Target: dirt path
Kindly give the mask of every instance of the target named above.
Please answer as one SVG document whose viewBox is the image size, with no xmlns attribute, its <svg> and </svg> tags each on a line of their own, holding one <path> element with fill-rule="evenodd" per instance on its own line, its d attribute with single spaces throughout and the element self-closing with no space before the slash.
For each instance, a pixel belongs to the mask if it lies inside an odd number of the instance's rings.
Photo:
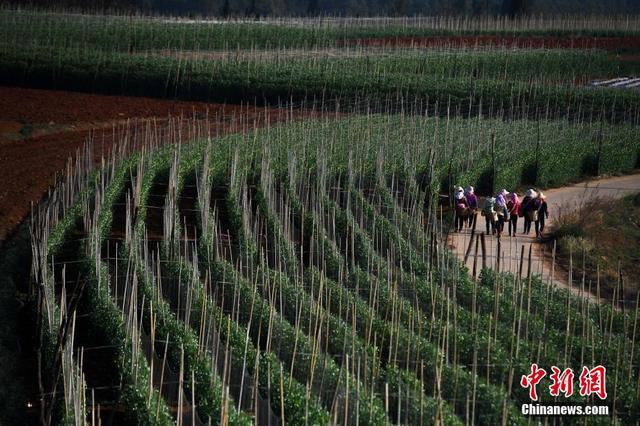
<svg viewBox="0 0 640 426">
<path fill-rule="evenodd" d="M 534 237 L 522 234 L 523 220 L 519 218 L 518 227 L 518 233 L 516 237 L 508 237 L 506 227 L 499 245 L 496 237 L 484 235 L 487 249 L 487 267 L 498 269 L 516 274 L 520 273 L 520 265 L 523 251 L 522 275 L 526 277 L 528 270 L 528 257 L 531 250 L 531 272 L 540 276 L 546 281 L 567 288 L 568 284 L 567 273 L 558 267 L 552 268 L 548 250 L 545 245 Z M 547 228 L 553 224 L 554 219 L 566 212 L 578 210 L 583 203 L 594 198 L 609 198 L 613 200 L 633 192 L 640 192 L 640 174 L 626 176 L 600 179 L 546 191 L 549 208 L 550 216 L 547 222 Z M 448 243 L 452 251 L 463 261 L 471 238 L 470 230 L 466 229 L 461 233 L 454 233 L 449 236 Z M 475 241 L 465 264 L 470 271 L 474 271 Z M 484 218 L 478 215 L 477 231 L 485 232 L 485 225 Z M 476 264 L 476 275 L 482 268 L 481 249 L 479 249 Z M 571 287 L 571 291 L 578 295 L 583 293 L 579 288 Z M 596 301 L 596 296 L 592 294 L 582 294 Z M 500 246 L 498 257 L 498 245 Z"/>
</svg>

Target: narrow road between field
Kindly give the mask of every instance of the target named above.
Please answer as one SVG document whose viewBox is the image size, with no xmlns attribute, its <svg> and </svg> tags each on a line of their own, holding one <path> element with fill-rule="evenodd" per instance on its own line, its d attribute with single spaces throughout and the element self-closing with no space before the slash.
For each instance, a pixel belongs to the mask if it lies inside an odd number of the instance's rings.
<svg viewBox="0 0 640 426">
<path fill-rule="evenodd" d="M 485 235 L 486 257 L 486 266 L 501 271 L 527 276 L 529 269 L 529 253 L 531 253 L 531 273 L 539 275 L 544 280 L 565 288 L 569 287 L 567 272 L 558 266 L 553 267 L 549 251 L 546 245 L 536 239 L 533 229 L 530 236 L 522 234 L 524 220 L 520 219 L 518 223 L 518 232 L 516 237 L 509 237 L 506 226 L 500 242 L 493 236 Z M 596 198 L 609 198 L 613 201 L 633 192 L 640 192 L 640 174 L 593 180 L 565 187 L 543 191 L 547 197 L 550 216 L 547 223 L 546 233 L 560 215 L 580 209 L 585 203 Z M 470 272 L 478 274 L 482 267 L 482 251 L 479 237 L 475 239 L 469 251 L 470 242 L 472 235 L 470 229 L 465 229 L 460 233 L 451 233 L 448 238 L 448 246 L 463 262 L 466 254 L 466 265 Z M 571 285 L 570 290 L 575 294 L 584 296 L 596 301 L 596 296 Z M 476 234 L 485 233 L 485 220 L 478 214 Z M 475 240 L 479 240 L 477 253 Z"/>
</svg>

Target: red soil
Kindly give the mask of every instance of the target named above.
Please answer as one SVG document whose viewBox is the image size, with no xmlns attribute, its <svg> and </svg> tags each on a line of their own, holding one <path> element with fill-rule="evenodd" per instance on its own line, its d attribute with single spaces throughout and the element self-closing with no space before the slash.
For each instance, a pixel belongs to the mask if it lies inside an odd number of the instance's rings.
<svg viewBox="0 0 640 426">
<path fill-rule="evenodd" d="M 617 58 L 618 60 L 626 62 L 640 62 L 640 54 L 629 54 L 627 55 L 619 55 Z"/>
<path fill-rule="evenodd" d="M 472 36 L 438 36 L 416 37 L 394 37 L 345 40 L 342 44 L 378 47 L 400 46 L 405 47 L 492 47 L 542 48 L 562 48 L 615 50 L 620 49 L 640 49 L 640 37 L 587 37 L 583 36 L 569 37 L 537 36 L 524 36 L 474 35 Z"/>
<path fill-rule="evenodd" d="M 0 123 L 0 137 L 1 139 L 2 135 L 14 134 L 19 133 L 23 126 L 22 123 L 21 123 L 14 121 L 7 121 L 1 120 Z"/>
<path fill-rule="evenodd" d="M 140 132 L 153 120 L 155 131 L 175 134 L 177 123 L 186 141 L 196 126 L 199 134 L 218 134 L 242 131 L 271 122 L 298 119 L 308 114 L 297 112 L 292 115 L 280 109 L 245 107 L 240 106 L 127 97 L 95 95 L 68 92 L 4 87 L 0 87 L 0 243 L 4 240 L 29 212 L 31 204 L 38 202 L 54 182 L 58 171 L 64 168 L 68 159 L 89 139 L 93 145 L 94 159 L 97 163 L 124 133 Z M 179 121 L 175 118 L 181 116 L 194 119 Z M 25 132 L 24 123 L 29 123 L 29 130 Z"/>
</svg>

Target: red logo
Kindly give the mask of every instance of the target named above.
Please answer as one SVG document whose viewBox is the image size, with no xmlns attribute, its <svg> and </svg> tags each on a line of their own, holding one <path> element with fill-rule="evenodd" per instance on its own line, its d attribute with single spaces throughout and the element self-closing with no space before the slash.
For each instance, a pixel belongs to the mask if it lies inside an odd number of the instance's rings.
<svg viewBox="0 0 640 426">
<path fill-rule="evenodd" d="M 588 396 L 592 394 L 595 394 L 602 400 L 606 399 L 607 395 L 606 388 L 606 367 L 599 365 L 590 370 L 585 366 L 584 366 L 579 378 L 580 384 L 580 390 L 579 392 L 581 396 Z"/>
<path fill-rule="evenodd" d="M 606 367 L 599 365 L 591 369 L 584 366 L 579 377 L 579 396 L 585 396 L 596 395 L 602 400 L 607 399 L 606 384 Z M 556 366 L 552 366 L 549 378 L 552 382 L 548 388 L 551 396 L 557 397 L 562 394 L 565 398 L 572 396 L 574 391 L 574 372 L 570 367 L 563 370 Z M 538 401 L 539 397 L 536 387 L 547 374 L 544 368 L 540 368 L 536 363 L 532 363 L 529 375 L 521 375 L 520 385 L 524 388 L 529 388 L 529 396 L 532 401 Z"/>
<path fill-rule="evenodd" d="M 549 376 L 553 383 L 549 386 L 550 394 L 553 396 L 559 396 L 560 393 L 563 393 L 566 398 L 570 397 L 573 393 L 573 382 L 574 374 L 572 369 L 568 368 L 561 372 L 559 368 L 555 366 L 551 366 L 552 374 Z"/>
<path fill-rule="evenodd" d="M 546 376 L 546 371 L 538 366 L 535 362 L 531 366 L 531 373 L 528 375 L 522 375 L 520 384 L 524 388 L 529 387 L 529 395 L 531 400 L 536 401 L 538 400 L 536 385 L 540 382 L 542 378 Z"/>
</svg>

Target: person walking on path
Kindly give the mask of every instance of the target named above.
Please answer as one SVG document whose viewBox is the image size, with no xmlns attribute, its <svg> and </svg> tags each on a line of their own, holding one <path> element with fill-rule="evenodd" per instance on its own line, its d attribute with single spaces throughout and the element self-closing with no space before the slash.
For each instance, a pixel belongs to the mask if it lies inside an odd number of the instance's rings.
<svg viewBox="0 0 640 426">
<path fill-rule="evenodd" d="M 526 218 L 528 218 L 529 226 L 527 233 L 528 234 L 530 230 L 532 222 L 534 225 L 536 239 L 540 236 L 540 229 L 539 231 L 540 221 L 539 211 L 541 204 L 541 198 L 537 192 L 534 197 L 528 202 L 528 208 L 526 214 Z"/>
<path fill-rule="evenodd" d="M 507 202 L 507 209 L 509 213 L 508 232 L 509 236 L 516 236 L 518 219 L 520 212 L 521 204 L 516 191 L 509 194 Z"/>
<path fill-rule="evenodd" d="M 462 187 L 458 186 L 456 189 L 454 196 L 455 210 L 455 232 L 462 232 L 463 226 L 468 214 L 468 202 L 464 194 L 464 191 Z"/>
<path fill-rule="evenodd" d="M 497 218 L 496 217 L 495 207 L 496 199 L 490 196 L 484 199 L 484 201 L 482 206 L 481 215 L 485 217 L 486 229 L 486 233 L 488 236 L 491 232 L 495 232 L 495 228 L 494 224 Z"/>
<path fill-rule="evenodd" d="M 540 191 L 538 198 L 538 202 L 539 206 L 537 212 L 538 210 L 538 222 L 536 225 L 536 237 L 542 237 L 545 226 L 545 220 L 549 218 L 548 206 L 545 195 Z"/>
<path fill-rule="evenodd" d="M 478 203 L 478 199 L 474 192 L 474 186 L 469 186 L 465 191 L 465 196 L 468 203 L 468 217 L 467 226 L 473 229 L 475 228 L 475 224 L 477 217 Z"/>
<path fill-rule="evenodd" d="M 508 212 L 505 196 L 509 193 L 504 189 L 496 195 L 495 202 L 495 207 L 496 217 L 495 224 L 496 234 L 497 238 L 500 238 L 504 228 L 504 223 L 509 220 L 509 210 Z"/>
<path fill-rule="evenodd" d="M 528 189 L 521 203 L 520 211 L 520 215 L 524 220 L 524 228 L 523 233 L 528 235 L 531 229 L 532 218 L 537 215 L 537 209 L 534 204 L 537 194 L 534 189 Z M 535 220 L 537 222 L 537 216 Z"/>
</svg>

